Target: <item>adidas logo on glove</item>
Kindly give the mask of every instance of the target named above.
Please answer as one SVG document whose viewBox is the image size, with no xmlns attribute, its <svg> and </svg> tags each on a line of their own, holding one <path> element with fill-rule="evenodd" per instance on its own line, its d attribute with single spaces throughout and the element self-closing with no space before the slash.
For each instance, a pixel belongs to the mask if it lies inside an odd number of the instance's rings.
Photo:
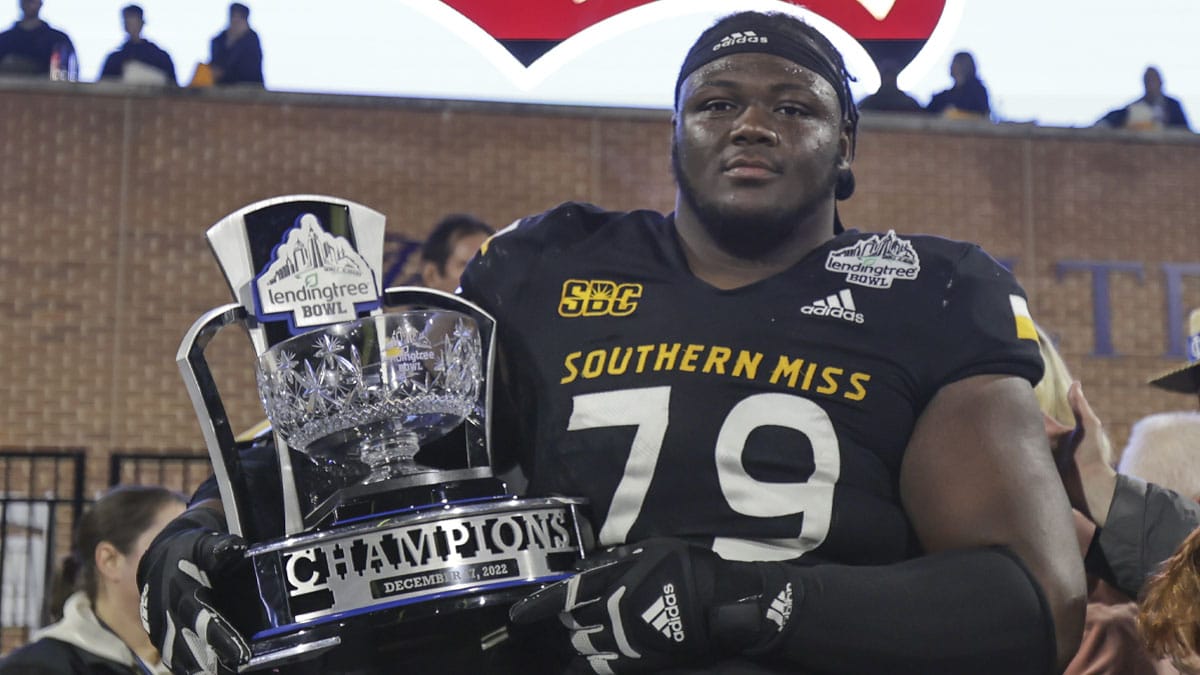
<svg viewBox="0 0 1200 675">
<path fill-rule="evenodd" d="M 782 631 L 788 620 L 792 611 L 793 604 L 792 587 L 790 581 L 772 602 L 766 613 L 766 618 L 775 623 L 778 627 L 778 631 Z"/>
<path fill-rule="evenodd" d="M 667 583 L 662 588 L 662 595 L 648 608 L 641 615 L 643 620 L 666 637 L 677 642 L 682 642 L 686 639 L 678 605 L 677 598 L 673 584 Z"/>
</svg>

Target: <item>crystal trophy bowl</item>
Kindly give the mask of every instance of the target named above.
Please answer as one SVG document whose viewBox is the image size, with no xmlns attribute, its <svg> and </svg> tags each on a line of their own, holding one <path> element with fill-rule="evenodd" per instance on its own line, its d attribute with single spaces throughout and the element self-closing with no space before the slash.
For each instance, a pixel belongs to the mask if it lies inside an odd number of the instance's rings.
<svg viewBox="0 0 1200 675">
<path fill-rule="evenodd" d="M 272 425 L 289 446 L 320 460 L 363 466 L 363 483 L 375 483 L 431 470 L 413 459 L 423 444 L 438 438 L 462 422 L 477 404 L 481 382 L 481 342 L 476 323 L 467 315 L 451 310 L 420 310 L 390 313 L 324 327 L 282 341 L 261 354 L 256 369 L 259 394 Z"/>
</svg>

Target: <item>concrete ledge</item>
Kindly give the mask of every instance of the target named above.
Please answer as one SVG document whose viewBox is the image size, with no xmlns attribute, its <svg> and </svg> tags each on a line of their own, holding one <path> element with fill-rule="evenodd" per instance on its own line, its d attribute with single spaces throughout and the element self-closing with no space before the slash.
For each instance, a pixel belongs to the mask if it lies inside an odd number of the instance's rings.
<svg viewBox="0 0 1200 675">
<path fill-rule="evenodd" d="M 243 103 L 463 112 L 490 114 L 581 117 L 613 117 L 631 119 L 670 119 L 671 111 L 666 109 L 538 104 L 519 102 L 414 98 L 386 96 L 277 91 L 248 86 L 238 86 L 197 89 L 124 84 L 119 82 L 54 82 L 38 78 L 0 76 L 0 92 L 61 93 L 138 99 L 147 98 L 170 98 Z M 1030 122 L 993 122 L 980 120 L 952 120 L 917 114 L 866 113 L 862 115 L 859 129 L 1018 138 L 1053 138 L 1146 144 L 1200 144 L 1200 136 L 1189 131 L 1172 129 L 1154 132 L 1121 130 L 1102 127 L 1065 127 L 1043 126 Z"/>
</svg>

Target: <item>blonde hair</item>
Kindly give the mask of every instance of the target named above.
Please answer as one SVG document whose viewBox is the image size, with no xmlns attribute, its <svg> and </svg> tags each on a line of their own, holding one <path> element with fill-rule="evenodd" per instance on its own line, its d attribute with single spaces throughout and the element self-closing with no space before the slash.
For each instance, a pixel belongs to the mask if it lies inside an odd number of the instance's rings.
<svg viewBox="0 0 1200 675">
<path fill-rule="evenodd" d="M 1050 338 L 1041 327 L 1035 324 L 1039 345 L 1039 349 L 1044 365 L 1044 373 L 1042 379 L 1035 385 L 1034 390 L 1040 407 L 1043 412 L 1063 425 L 1075 427 L 1075 417 L 1067 396 L 1073 379 L 1064 361 Z"/>
</svg>

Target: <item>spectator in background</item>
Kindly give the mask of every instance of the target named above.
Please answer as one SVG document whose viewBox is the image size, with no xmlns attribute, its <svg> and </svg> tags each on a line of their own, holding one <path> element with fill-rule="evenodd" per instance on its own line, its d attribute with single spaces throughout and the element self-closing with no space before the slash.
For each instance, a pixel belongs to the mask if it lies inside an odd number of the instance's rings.
<svg viewBox="0 0 1200 675">
<path fill-rule="evenodd" d="M 218 85 L 249 84 L 263 86 L 262 61 L 262 51 L 258 34 L 250 26 L 248 20 L 250 9 L 242 3 L 236 2 L 230 5 L 228 27 L 211 40 L 210 47 L 210 62 L 214 83 Z"/>
<path fill-rule="evenodd" d="M 1195 653 L 1200 645 L 1200 530 L 1194 529 L 1176 552 L 1161 565 L 1159 572 L 1147 582 L 1140 620 L 1140 627 L 1152 652 L 1172 659 L 1190 672 L 1200 672 L 1200 659 Z M 1200 502 L 1200 412 L 1176 412 L 1152 415 L 1142 419 L 1133 428 L 1129 444 L 1122 458 L 1121 469 L 1148 481 L 1156 482 L 1179 493 L 1177 498 Z M 1168 532 L 1178 534 L 1187 533 L 1186 529 L 1171 528 Z M 1192 526 L 1197 523 L 1196 511 L 1193 512 Z"/>
<path fill-rule="evenodd" d="M 61 606 L 61 617 L 57 622 L 32 634 L 33 642 L 10 654 L 0 662 L 1 675 L 98 675 L 142 672 L 138 659 L 155 675 L 168 674 L 142 625 L 139 614 L 139 596 L 135 578 L 137 565 L 150 542 L 169 521 L 183 513 L 186 500 L 182 495 L 160 487 L 126 486 L 112 489 L 87 510 L 76 525 L 71 555 L 63 561 L 60 577 L 56 581 L 53 605 L 56 613 Z"/>
<path fill-rule="evenodd" d="M 987 119 L 991 113 L 987 89 L 978 76 L 975 61 L 971 53 L 963 51 L 953 55 L 949 73 L 955 82 L 951 88 L 935 94 L 926 108 L 927 112 L 953 118 L 980 118 Z"/>
<path fill-rule="evenodd" d="M 1131 430 L 1129 441 L 1121 456 L 1118 473 L 1139 478 L 1177 492 L 1189 499 L 1200 503 L 1200 412 L 1187 411 L 1158 413 L 1147 416 L 1135 423 Z"/>
<path fill-rule="evenodd" d="M 177 85 L 176 75 L 173 61 L 167 53 L 152 42 L 143 38 L 142 33 L 145 24 L 143 10 L 140 6 L 131 4 L 124 7 L 121 11 L 124 29 L 128 36 L 127 40 L 122 46 L 107 57 L 101 72 L 101 79 L 113 78 L 140 83 Z"/>
<path fill-rule="evenodd" d="M 63 32 L 53 28 L 39 17 L 43 0 L 20 0 L 22 18 L 7 31 L 0 33 L 0 74 L 52 75 L 51 66 L 57 55 L 59 69 L 68 70 L 75 61 L 75 52 L 70 38 Z"/>
<path fill-rule="evenodd" d="M 464 214 L 453 214 L 445 217 L 437 224 L 422 247 L 421 256 L 421 283 L 427 287 L 452 293 L 458 288 L 460 277 L 466 265 L 494 231 L 492 227 L 472 216 Z"/>
<path fill-rule="evenodd" d="M 1149 381 L 1151 385 L 1171 392 L 1196 396 L 1200 393 L 1200 308 L 1192 311 L 1189 315 L 1185 332 L 1185 345 L 1188 361 L 1187 365 L 1167 372 L 1156 377 Z"/>
<path fill-rule="evenodd" d="M 1176 552 L 1162 564 L 1160 571 L 1148 582 L 1139 617 L 1139 627 L 1151 653 L 1169 658 L 1187 673 L 1200 672 L 1200 563 L 1200 528 L 1191 532 Z"/>
<path fill-rule="evenodd" d="M 1157 68 L 1151 66 L 1146 69 L 1143 76 L 1145 93 L 1141 98 L 1121 108 L 1108 112 L 1097 124 L 1104 126 L 1140 130 L 1160 130 L 1167 127 L 1189 129 L 1189 125 L 1181 104 L 1177 99 L 1167 96 L 1163 92 L 1163 80 Z"/>
<path fill-rule="evenodd" d="M 1178 672 L 1168 662 L 1154 658 L 1147 652 L 1137 632 L 1137 604 L 1127 596 L 1089 570 L 1088 581 L 1088 598 L 1083 637 L 1078 650 L 1062 675 L 1172 675 Z M 1048 335 L 1038 326 L 1039 347 L 1045 367 L 1044 375 L 1035 388 L 1051 448 L 1057 449 L 1074 437 L 1076 430 L 1075 419 L 1083 414 L 1082 408 L 1086 403 L 1077 382 L 1073 382 L 1070 372 Z M 1084 514 L 1076 511 L 1075 521 L 1081 556 L 1085 556 L 1098 528 Z M 1111 462 L 1111 448 L 1098 423 L 1091 429 L 1093 448 L 1104 461 Z"/>
<path fill-rule="evenodd" d="M 1098 527 L 1087 555 L 1087 571 L 1100 575 L 1130 597 L 1142 597 L 1142 621 L 1150 623 L 1158 654 L 1179 654 L 1175 648 L 1168 646 L 1164 626 L 1170 622 L 1183 629 L 1191 616 L 1200 616 L 1200 589 L 1200 578 L 1189 578 L 1189 565 L 1198 564 L 1175 552 L 1183 542 L 1183 550 L 1200 551 L 1200 542 L 1193 533 L 1200 524 L 1200 506 L 1192 499 L 1153 482 L 1114 471 L 1108 458 L 1107 441 L 1101 424 L 1076 382 L 1068 395 L 1077 421 L 1076 428 L 1055 445 L 1056 455 L 1071 504 Z M 1200 392 L 1200 362 L 1152 380 L 1152 384 L 1195 395 Z M 1190 322 L 1191 346 L 1200 350 L 1200 312 L 1193 312 Z M 1187 616 L 1179 614 L 1181 597 L 1197 609 Z M 1166 572 L 1150 579 L 1162 562 L 1169 559 Z M 1193 436 L 1184 441 L 1192 443 L 1193 453 L 1200 449 L 1200 439 Z"/>
<path fill-rule="evenodd" d="M 1200 584 L 1200 508 L 1191 495 L 1181 494 L 1159 484 L 1113 470 L 1108 442 L 1101 422 L 1084 397 L 1079 382 L 1071 383 L 1067 399 L 1076 421 L 1075 429 L 1047 419 L 1047 430 L 1072 506 L 1094 526 L 1085 557 L 1087 573 L 1100 577 L 1129 597 L 1140 597 L 1138 627 L 1152 656 L 1169 659 L 1184 672 L 1200 672 Z M 1200 392 L 1200 363 L 1153 379 L 1152 384 L 1195 395 Z M 1147 453 L 1152 445 L 1140 450 L 1137 446 L 1164 442 L 1147 428 L 1131 437 L 1131 447 L 1124 451 L 1132 457 Z M 1200 312 L 1193 312 L 1190 322 L 1190 346 L 1200 350 Z M 1195 455 L 1200 441 L 1195 431 L 1177 431 L 1173 441 L 1190 445 Z M 1190 490 L 1167 472 L 1156 479 Z M 1079 653 L 1087 651 L 1089 644 L 1086 634 Z"/>
<path fill-rule="evenodd" d="M 864 98 L 859 104 L 860 111 L 896 112 L 908 112 L 919 113 L 923 111 L 921 104 L 898 87 L 897 79 L 900 72 L 900 64 L 893 59 L 884 59 L 879 64 L 879 69 L 881 80 L 880 86 L 876 92 Z"/>
</svg>

